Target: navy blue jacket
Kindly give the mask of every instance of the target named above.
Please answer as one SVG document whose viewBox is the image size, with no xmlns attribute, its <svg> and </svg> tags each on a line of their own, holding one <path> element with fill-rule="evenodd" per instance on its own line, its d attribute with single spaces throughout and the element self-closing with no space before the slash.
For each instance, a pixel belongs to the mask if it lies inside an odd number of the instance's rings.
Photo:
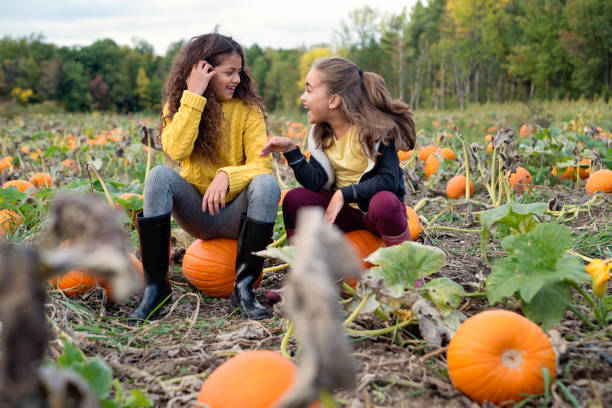
<svg viewBox="0 0 612 408">
<path fill-rule="evenodd" d="M 356 184 L 352 184 L 341 188 L 345 203 L 356 203 L 362 212 L 367 213 L 370 199 L 377 193 L 381 191 L 389 191 L 395 193 L 399 200 L 403 202 L 405 193 L 405 189 L 402 170 L 399 165 L 399 160 L 394 143 L 391 141 L 388 145 L 378 144 L 378 154 L 375 162 L 368 159 L 368 166 Z M 327 157 L 323 151 L 314 147 L 314 142 L 311 138 L 312 131 L 309 136 L 309 146 L 312 157 L 307 161 L 299 147 L 283 154 L 292 169 L 298 182 L 304 187 L 316 192 L 322 189 L 332 190 L 332 186 L 335 179 L 334 171 Z"/>
</svg>

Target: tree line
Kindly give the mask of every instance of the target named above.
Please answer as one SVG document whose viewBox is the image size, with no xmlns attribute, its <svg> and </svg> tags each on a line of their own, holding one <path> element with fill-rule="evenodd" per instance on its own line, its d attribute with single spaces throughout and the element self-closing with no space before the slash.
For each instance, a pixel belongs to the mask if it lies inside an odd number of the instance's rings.
<svg viewBox="0 0 612 408">
<path fill-rule="evenodd" d="M 291 49 L 262 48 L 256 44 L 245 48 L 245 55 L 269 112 L 298 112 L 304 76 L 315 58 L 338 55 L 352 59 L 363 71 L 373 71 L 382 75 L 393 97 L 406 101 L 414 108 L 461 108 L 470 103 L 521 101 L 533 99 L 600 98 L 608 100 L 611 94 L 612 66 L 612 2 L 605 0 L 431 0 L 427 2 L 418 1 L 410 10 L 405 9 L 398 13 L 385 13 L 369 6 L 353 10 L 340 23 L 329 43 Z M 182 40 L 172 43 L 164 56 L 158 56 L 145 40 L 136 40 L 132 46 L 120 46 L 110 39 L 99 40 L 88 46 L 61 47 L 46 42 L 41 34 L 21 38 L 3 37 L 0 41 L 0 101 L 10 101 L 24 105 L 51 101 L 69 111 L 108 110 L 122 112 L 160 109 L 165 80 L 174 57 L 186 41 Z"/>
</svg>

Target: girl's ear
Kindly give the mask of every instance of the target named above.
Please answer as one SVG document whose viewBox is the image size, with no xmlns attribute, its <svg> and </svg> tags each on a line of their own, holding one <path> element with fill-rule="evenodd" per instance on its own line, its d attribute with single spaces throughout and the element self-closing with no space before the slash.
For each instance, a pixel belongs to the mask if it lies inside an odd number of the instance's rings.
<svg viewBox="0 0 612 408">
<path fill-rule="evenodd" d="M 341 100 L 339 96 L 340 95 L 334 94 L 329 99 L 328 104 L 328 108 L 331 110 L 336 109 L 340 104 Z"/>
</svg>

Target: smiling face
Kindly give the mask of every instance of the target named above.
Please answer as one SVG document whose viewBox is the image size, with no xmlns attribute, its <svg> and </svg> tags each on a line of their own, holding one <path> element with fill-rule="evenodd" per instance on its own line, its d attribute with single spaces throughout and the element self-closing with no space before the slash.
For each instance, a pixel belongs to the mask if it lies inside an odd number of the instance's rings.
<svg viewBox="0 0 612 408">
<path fill-rule="evenodd" d="M 216 73 L 210 80 L 210 85 L 212 89 L 219 101 L 226 101 L 232 99 L 234 92 L 240 81 L 240 75 L 242 64 L 242 60 L 240 56 L 237 52 L 233 52 L 225 56 L 220 63 L 213 68 Z"/>
<path fill-rule="evenodd" d="M 309 109 L 307 116 L 311 124 L 325 122 L 329 119 L 330 111 L 330 95 L 328 95 L 326 87 L 321 81 L 321 72 L 313 68 L 306 76 L 305 83 L 305 91 L 300 98 L 305 108 Z"/>
</svg>

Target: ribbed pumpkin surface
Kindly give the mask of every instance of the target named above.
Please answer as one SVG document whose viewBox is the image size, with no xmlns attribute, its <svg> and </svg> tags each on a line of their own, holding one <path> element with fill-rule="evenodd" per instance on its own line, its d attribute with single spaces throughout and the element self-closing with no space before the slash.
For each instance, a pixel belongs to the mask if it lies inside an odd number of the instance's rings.
<svg viewBox="0 0 612 408">
<path fill-rule="evenodd" d="M 416 212 L 412 207 L 406 206 L 406 213 L 408 217 L 408 226 L 410 231 L 411 241 L 417 241 L 422 230 L 422 226 L 420 221 Z"/>
<path fill-rule="evenodd" d="M 72 270 L 61 276 L 51 279 L 51 284 L 56 288 L 60 289 L 68 296 L 77 296 L 96 286 L 96 280 L 90 275 L 78 270 Z"/>
<path fill-rule="evenodd" d="M 17 188 L 20 192 L 24 193 L 27 190 L 31 188 L 36 188 L 33 184 L 26 180 L 10 180 L 12 181 L 8 181 L 3 184 L 2 188 L 7 188 L 12 186 Z"/>
<path fill-rule="evenodd" d="M 448 197 L 452 199 L 457 199 L 464 195 L 466 191 L 466 176 L 458 175 L 453 177 L 448 181 L 447 186 L 446 192 Z M 470 194 L 472 197 L 474 190 L 474 185 L 470 179 Z"/>
<path fill-rule="evenodd" d="M 232 239 L 224 238 L 217 238 L 209 240 L 197 240 L 192 243 L 185 253 L 182 267 L 184 275 L 191 284 L 208 296 L 223 298 L 230 298 L 232 293 L 235 279 L 235 268 L 237 241 Z M 261 276 L 256 282 L 254 287 L 258 287 L 261 281 Z"/>
<path fill-rule="evenodd" d="M 546 367 L 552 379 L 554 379 L 556 366 L 555 354 L 549 339 L 539 326 L 519 314 L 504 310 L 487 310 L 471 317 L 461 325 L 450 342 L 447 353 L 449 375 L 454 386 L 474 400 L 480 403 L 486 400 L 498 404 L 510 400 L 517 402 L 525 398 L 519 394 L 536 394 L 544 391 L 544 381 L 541 368 Z"/>
<path fill-rule="evenodd" d="M 589 194 L 593 194 L 596 192 L 612 193 L 612 170 L 606 169 L 601 169 L 591 174 L 586 184 L 586 192 Z"/>
<path fill-rule="evenodd" d="M 528 170 L 521 167 L 517 167 L 515 172 L 510 175 L 510 187 L 518 192 L 524 192 L 529 189 L 531 189 L 532 179 L 531 175 Z"/>
<path fill-rule="evenodd" d="M 369 268 L 373 266 L 372 264 L 363 260 L 367 256 L 379 248 L 385 246 L 382 238 L 373 234 L 367 230 L 355 230 L 350 232 L 346 233 L 346 237 L 355 252 L 357 257 L 361 261 L 364 268 Z M 357 283 L 357 279 L 345 279 L 345 282 L 351 287 L 355 288 Z"/>
<path fill-rule="evenodd" d="M 292 361 L 275 352 L 267 350 L 253 350 L 232 357 L 217 368 L 203 384 L 197 400 L 207 405 L 211 408 L 228 408 L 235 407 L 264 408 L 273 407 L 292 384 L 297 374 L 297 367 Z"/>
</svg>

